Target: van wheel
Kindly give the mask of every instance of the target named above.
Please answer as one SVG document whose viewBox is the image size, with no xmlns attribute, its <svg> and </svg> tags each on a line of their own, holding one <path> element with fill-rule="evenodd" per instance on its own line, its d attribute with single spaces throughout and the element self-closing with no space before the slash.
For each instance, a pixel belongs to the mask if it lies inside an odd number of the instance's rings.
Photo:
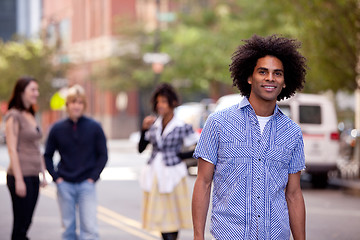
<svg viewBox="0 0 360 240">
<path fill-rule="evenodd" d="M 316 174 L 313 174 L 311 175 L 312 177 L 311 181 L 314 188 L 326 188 L 328 180 L 328 176 L 327 173 L 320 173 Z"/>
</svg>

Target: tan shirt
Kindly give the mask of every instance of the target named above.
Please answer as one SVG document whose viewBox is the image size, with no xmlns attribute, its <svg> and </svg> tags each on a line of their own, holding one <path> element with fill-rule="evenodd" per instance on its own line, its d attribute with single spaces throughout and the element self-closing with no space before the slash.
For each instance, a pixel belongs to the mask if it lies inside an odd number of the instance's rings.
<svg viewBox="0 0 360 240">
<path fill-rule="evenodd" d="M 21 169 L 23 176 L 37 176 L 41 170 L 41 163 L 42 159 L 39 142 L 42 137 L 42 133 L 39 127 L 36 127 L 31 124 L 19 110 L 15 109 L 10 109 L 6 115 L 5 118 L 6 121 L 9 117 L 13 117 L 15 123 L 19 123 L 19 128 L 17 146 L 17 151 Z M 8 174 L 13 175 L 11 161 L 8 170 Z"/>
</svg>

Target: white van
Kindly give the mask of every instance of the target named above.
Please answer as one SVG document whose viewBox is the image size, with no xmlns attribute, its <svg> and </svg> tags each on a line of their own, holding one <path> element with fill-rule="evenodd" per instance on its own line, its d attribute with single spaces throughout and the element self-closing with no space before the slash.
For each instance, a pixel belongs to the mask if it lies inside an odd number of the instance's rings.
<svg viewBox="0 0 360 240">
<path fill-rule="evenodd" d="M 339 133 L 337 127 L 337 118 L 334 105 L 325 95 L 309 94 L 304 94 L 300 93 L 288 99 L 278 102 L 278 104 L 283 113 L 290 117 L 293 120 L 301 127 L 303 133 L 305 157 L 306 168 L 306 172 L 311 175 L 313 185 L 317 187 L 322 187 L 326 186 L 328 177 L 328 172 L 337 169 L 337 161 L 339 157 L 339 149 L 340 145 L 339 140 Z M 231 106 L 241 101 L 242 97 L 238 94 L 231 94 L 219 98 L 215 111 Z"/>
<path fill-rule="evenodd" d="M 337 126 L 338 125 L 335 107 L 332 101 L 327 97 L 323 95 L 309 94 L 298 94 L 293 97 L 279 102 L 278 104 L 282 111 L 297 123 L 300 125 L 303 133 L 305 157 L 306 161 L 306 172 L 312 176 L 312 184 L 320 188 L 326 186 L 328 176 L 328 172 L 337 169 L 337 162 L 339 158 L 340 145 L 339 141 L 340 137 Z"/>
</svg>

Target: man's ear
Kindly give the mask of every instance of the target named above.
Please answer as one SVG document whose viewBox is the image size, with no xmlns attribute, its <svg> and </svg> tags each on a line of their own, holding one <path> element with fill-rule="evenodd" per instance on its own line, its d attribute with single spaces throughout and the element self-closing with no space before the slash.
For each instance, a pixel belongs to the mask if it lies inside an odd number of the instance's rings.
<svg viewBox="0 0 360 240">
<path fill-rule="evenodd" d="M 247 80 L 250 85 L 252 84 L 252 76 L 249 76 Z"/>
</svg>

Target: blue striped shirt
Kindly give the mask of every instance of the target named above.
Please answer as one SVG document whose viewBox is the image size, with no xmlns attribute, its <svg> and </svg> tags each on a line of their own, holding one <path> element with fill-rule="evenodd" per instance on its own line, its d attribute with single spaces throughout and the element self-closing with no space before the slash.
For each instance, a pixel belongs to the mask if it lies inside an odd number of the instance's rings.
<svg viewBox="0 0 360 240">
<path fill-rule="evenodd" d="M 205 125 L 194 153 L 194 158 L 201 158 L 215 165 L 213 180 L 213 193 L 211 223 L 211 233 L 217 240 L 250 239 L 290 239 L 290 233 L 288 209 L 284 191 L 288 181 L 288 174 L 294 174 L 305 168 L 302 133 L 300 127 L 285 115 L 281 111 L 276 104 L 274 112 L 261 134 L 258 120 L 254 111 L 247 98 L 244 98 L 241 103 L 210 115 Z"/>
</svg>

